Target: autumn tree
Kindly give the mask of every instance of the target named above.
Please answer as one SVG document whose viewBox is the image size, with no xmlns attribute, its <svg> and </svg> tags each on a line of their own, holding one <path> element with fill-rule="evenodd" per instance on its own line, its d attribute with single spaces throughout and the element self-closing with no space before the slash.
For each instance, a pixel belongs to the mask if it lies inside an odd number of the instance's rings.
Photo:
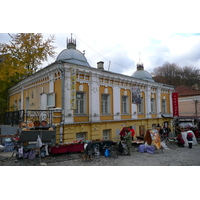
<svg viewBox="0 0 200 200">
<path fill-rule="evenodd" d="M 19 33 L 17 34 L 8 34 L 11 40 L 9 44 L 5 43 L 0 43 L 0 86 L 1 84 L 0 93 L 0 105 L 1 103 L 0 112 L 0 123 L 2 120 L 4 111 L 5 111 L 7 103 L 7 89 L 21 80 L 31 75 L 36 72 L 38 68 L 43 62 L 48 60 L 48 56 L 54 57 L 55 53 L 53 44 L 55 39 L 54 40 L 54 36 L 49 35 L 51 36 L 45 40 L 41 33 Z"/>
<path fill-rule="evenodd" d="M 10 78 L 17 75 L 29 75 L 33 74 L 43 62 L 47 60 L 48 56 L 53 57 L 54 57 L 55 53 L 54 49 L 56 48 L 51 44 L 54 42 L 54 36 L 49 35 L 51 36 L 49 38 L 45 39 L 44 39 L 42 34 L 40 33 L 20 33 L 18 34 L 9 34 L 9 35 L 11 39 L 10 44 L 0 44 L 0 54 L 4 55 L 4 60 L 1 64 L 1 69 L 0 69 L 3 74 L 1 74 L 0 78 L 4 78 L 8 77 Z"/>
</svg>

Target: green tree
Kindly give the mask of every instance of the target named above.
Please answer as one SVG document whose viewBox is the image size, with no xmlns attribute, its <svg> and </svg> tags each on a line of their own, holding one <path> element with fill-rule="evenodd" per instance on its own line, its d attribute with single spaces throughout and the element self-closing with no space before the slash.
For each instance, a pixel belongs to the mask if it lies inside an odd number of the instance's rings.
<svg viewBox="0 0 200 200">
<path fill-rule="evenodd" d="M 1 84 L 0 93 L 0 104 L 5 106 L 0 106 L 0 123 L 2 123 L 3 114 L 7 107 L 7 89 L 13 85 L 17 83 L 28 76 L 29 76 L 36 72 L 38 68 L 42 63 L 42 62 L 47 61 L 48 57 L 55 57 L 55 47 L 53 46 L 54 40 L 54 36 L 50 35 L 46 40 L 41 33 L 19 33 L 17 34 L 9 34 L 11 40 L 10 40 L 9 44 L 5 43 L 0 43 L 0 86 Z"/>
</svg>

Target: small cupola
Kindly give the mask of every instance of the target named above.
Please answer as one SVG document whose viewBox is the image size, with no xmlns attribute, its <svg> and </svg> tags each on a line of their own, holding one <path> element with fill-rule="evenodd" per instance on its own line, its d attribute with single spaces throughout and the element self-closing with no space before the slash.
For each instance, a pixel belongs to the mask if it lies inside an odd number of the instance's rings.
<svg viewBox="0 0 200 200">
<path fill-rule="evenodd" d="M 73 39 L 72 37 L 72 33 L 71 36 L 71 40 L 70 38 L 68 39 L 67 37 L 67 49 L 76 49 L 76 39 Z"/>
<path fill-rule="evenodd" d="M 144 70 L 144 66 L 143 63 L 139 62 L 138 64 L 137 62 L 137 70 Z"/>
</svg>

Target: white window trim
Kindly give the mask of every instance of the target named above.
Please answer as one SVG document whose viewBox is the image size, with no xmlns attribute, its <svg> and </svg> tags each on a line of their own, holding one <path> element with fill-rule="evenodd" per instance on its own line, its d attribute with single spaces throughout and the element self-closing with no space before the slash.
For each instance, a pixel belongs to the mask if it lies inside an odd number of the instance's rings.
<svg viewBox="0 0 200 200">
<path fill-rule="evenodd" d="M 156 113 L 156 99 L 155 98 L 151 98 L 151 113 Z"/>
<path fill-rule="evenodd" d="M 47 107 L 55 107 L 55 94 L 53 91 L 52 93 L 48 93 L 47 96 Z M 48 105 L 48 98 L 53 98 L 52 99 L 52 104 L 50 105 Z M 51 97 L 51 96 L 52 96 L 53 97 Z"/>
<path fill-rule="evenodd" d="M 126 95 L 122 95 L 121 100 L 122 102 L 121 104 L 122 108 L 122 114 L 128 114 L 129 112 L 128 100 L 128 96 Z M 123 96 L 124 97 L 126 98 L 126 102 L 125 102 L 122 101 Z M 123 107 L 124 109 L 124 102 L 125 104 L 125 106 L 126 111 L 125 113 Z"/>
<path fill-rule="evenodd" d="M 166 99 L 162 99 L 162 101 L 161 101 L 161 111 L 162 113 L 166 113 L 166 111 L 167 109 L 166 109 Z M 165 103 L 163 104 L 163 100 Z M 163 106 L 163 105 L 165 105 Z M 164 110 L 163 109 L 164 108 Z"/>
<path fill-rule="evenodd" d="M 138 104 L 138 113 L 140 114 L 144 114 L 144 99 L 145 98 L 141 97 L 141 102 L 142 103 Z M 139 107 L 141 104 L 141 110 L 140 112 Z"/>
<path fill-rule="evenodd" d="M 104 140 L 110 140 L 110 129 L 105 129 L 104 131 L 103 129 L 102 138 Z"/>
<path fill-rule="evenodd" d="M 80 113 L 79 103 L 76 102 L 76 105 L 77 109 L 75 111 L 75 114 L 78 115 L 84 115 L 86 112 L 86 108 L 85 110 L 86 106 L 86 98 L 85 100 L 86 93 L 84 92 L 77 91 L 76 94 L 76 101 L 78 101 L 77 96 L 78 94 L 82 94 L 83 96 L 83 113 Z M 78 109 L 78 112 L 76 112 L 77 111 Z"/>
<path fill-rule="evenodd" d="M 102 95 L 101 93 L 101 109 L 102 115 L 110 114 L 110 94 L 107 94 L 103 93 Z M 103 98 L 102 97 L 104 95 L 108 96 L 107 97 L 107 111 L 109 112 L 105 112 L 105 107 L 104 105 L 102 109 Z"/>
</svg>

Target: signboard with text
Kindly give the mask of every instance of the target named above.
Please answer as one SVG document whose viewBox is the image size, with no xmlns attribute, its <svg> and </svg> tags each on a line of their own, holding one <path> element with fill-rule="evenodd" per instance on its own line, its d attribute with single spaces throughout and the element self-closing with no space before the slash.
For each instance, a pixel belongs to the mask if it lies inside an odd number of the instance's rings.
<svg viewBox="0 0 200 200">
<path fill-rule="evenodd" d="M 141 103 L 140 88 L 141 87 L 135 86 L 133 87 L 132 88 L 132 104 L 140 104 Z"/>
<path fill-rule="evenodd" d="M 76 66 L 73 66 L 71 69 L 71 100 L 70 98 L 71 109 L 74 110 L 76 109 Z"/>
<path fill-rule="evenodd" d="M 179 117 L 179 113 L 178 102 L 178 94 L 179 93 L 176 92 L 172 93 L 172 99 L 173 113 L 173 117 L 177 116 L 178 117 Z"/>
</svg>

